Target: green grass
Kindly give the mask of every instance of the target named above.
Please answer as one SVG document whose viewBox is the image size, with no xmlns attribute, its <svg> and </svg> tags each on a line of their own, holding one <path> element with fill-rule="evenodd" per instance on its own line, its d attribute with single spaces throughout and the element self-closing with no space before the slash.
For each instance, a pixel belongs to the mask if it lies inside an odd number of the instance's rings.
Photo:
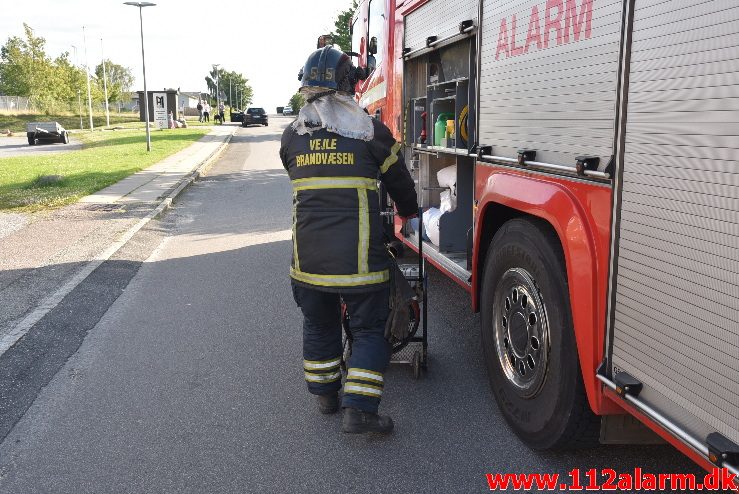
<svg viewBox="0 0 739 494">
<path fill-rule="evenodd" d="M 35 211 L 62 206 L 76 201 L 80 198 L 95 192 L 155 163 L 172 154 L 185 148 L 208 132 L 208 128 L 190 128 L 186 129 L 156 130 L 151 132 L 152 152 L 146 153 L 144 130 L 129 130 L 117 132 L 98 132 L 74 133 L 74 139 L 83 141 L 83 150 L 32 156 L 0 158 L 0 210 Z"/>
<path fill-rule="evenodd" d="M 54 115 L 32 114 L 12 114 L 0 113 L 0 130 L 8 129 L 17 134 L 25 134 L 26 130 L 26 123 L 37 121 L 58 121 L 66 130 L 79 129 L 80 120 L 79 115 L 69 114 Z M 139 112 L 118 114 L 111 113 L 110 118 L 111 126 L 115 126 L 119 124 L 126 123 L 139 122 Z M 105 126 L 106 118 L 104 114 L 95 114 L 93 117 L 93 122 L 96 129 Z M 86 129 L 89 124 L 89 118 L 83 115 L 83 123 Z M 143 123 L 141 125 L 143 129 Z"/>
</svg>

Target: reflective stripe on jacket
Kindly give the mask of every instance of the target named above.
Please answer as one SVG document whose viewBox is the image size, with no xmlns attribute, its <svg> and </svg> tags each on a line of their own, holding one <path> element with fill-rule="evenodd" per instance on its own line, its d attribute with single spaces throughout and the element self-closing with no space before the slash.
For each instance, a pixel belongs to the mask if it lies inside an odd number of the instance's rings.
<svg viewBox="0 0 739 494">
<path fill-rule="evenodd" d="M 295 282 L 328 291 L 352 290 L 363 291 L 379 288 L 389 281 L 388 255 L 384 247 L 382 220 L 379 211 L 378 180 L 382 181 L 401 216 L 409 216 L 418 211 L 414 184 L 403 160 L 400 143 L 396 142 L 385 125 L 374 120 L 375 138 L 369 142 L 343 137 L 324 129 L 298 136 L 290 125 L 283 134 L 280 155 L 293 186 L 293 254 L 290 274 Z"/>
</svg>

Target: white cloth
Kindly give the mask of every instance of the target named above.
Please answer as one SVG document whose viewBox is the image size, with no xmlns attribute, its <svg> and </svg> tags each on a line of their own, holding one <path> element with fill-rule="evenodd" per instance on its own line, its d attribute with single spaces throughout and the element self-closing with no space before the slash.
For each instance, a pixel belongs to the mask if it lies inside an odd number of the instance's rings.
<svg viewBox="0 0 739 494">
<path fill-rule="evenodd" d="M 357 103 L 352 96 L 335 93 L 321 97 L 312 103 L 308 103 L 300 109 L 297 119 L 291 124 L 298 135 L 310 134 L 322 128 L 340 135 L 344 137 L 370 141 L 374 138 L 374 128 L 370 117 Z M 325 88 L 306 87 L 301 89 L 301 93 L 307 99 L 317 94 L 325 92 Z"/>
<path fill-rule="evenodd" d="M 443 168 L 437 172 L 437 181 L 440 187 L 447 187 L 450 189 L 440 193 L 440 210 L 444 213 L 456 210 L 457 202 L 457 164 Z"/>
<path fill-rule="evenodd" d="M 423 224 L 425 232 L 429 239 L 434 245 L 438 246 L 440 239 L 440 227 L 439 223 L 443 213 L 437 208 L 430 208 L 423 213 Z"/>
</svg>

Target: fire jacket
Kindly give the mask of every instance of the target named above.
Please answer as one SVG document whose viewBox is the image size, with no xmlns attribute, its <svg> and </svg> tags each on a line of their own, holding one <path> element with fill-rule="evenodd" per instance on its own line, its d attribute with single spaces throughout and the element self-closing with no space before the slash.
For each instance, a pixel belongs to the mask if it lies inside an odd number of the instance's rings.
<svg viewBox="0 0 739 494">
<path fill-rule="evenodd" d="M 291 125 L 284 131 L 281 142 L 280 157 L 292 183 L 293 195 L 293 250 L 290 274 L 294 282 L 325 291 L 368 291 L 382 288 L 389 280 L 388 254 L 384 246 L 382 219 L 379 213 L 378 179 L 383 183 L 400 216 L 407 217 L 416 213 L 418 208 L 414 183 L 405 164 L 400 143 L 396 142 L 388 128 L 374 119 L 374 139 L 370 141 L 349 138 L 321 129 L 310 134 L 298 135 Z"/>
</svg>

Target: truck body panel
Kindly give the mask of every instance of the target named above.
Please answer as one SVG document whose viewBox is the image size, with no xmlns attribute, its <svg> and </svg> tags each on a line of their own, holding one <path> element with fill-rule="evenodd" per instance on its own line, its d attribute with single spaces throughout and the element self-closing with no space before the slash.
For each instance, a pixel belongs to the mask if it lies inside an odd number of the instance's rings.
<svg viewBox="0 0 739 494">
<path fill-rule="evenodd" d="M 474 311 L 480 310 L 481 277 L 490 239 L 505 220 L 528 216 L 546 221 L 559 238 L 566 265 L 567 285 L 578 356 L 590 407 L 599 415 L 629 412 L 704 467 L 711 466 L 707 435 L 715 432 L 739 444 L 739 268 L 739 182 L 736 156 L 739 149 L 739 58 L 739 7 L 733 1 L 594 0 L 364 0 L 356 18 L 371 22 L 371 3 L 383 3 L 387 12 L 383 59 L 369 80 L 358 86 L 358 101 L 391 128 L 401 143 L 419 192 L 420 205 L 439 208 L 441 190 L 435 174 L 456 164 L 458 208 L 440 215 L 438 245 L 424 241 L 424 254 L 430 262 L 470 292 Z M 627 372 L 643 386 L 639 395 L 616 394 L 618 375 Z M 415 250 L 419 233 L 410 234 L 396 217 L 394 233 Z M 442 140 L 435 124 L 448 119 Z"/>
<path fill-rule="evenodd" d="M 635 0 L 628 108 L 619 186 L 619 216 L 614 237 L 616 243 L 613 288 L 614 311 L 611 322 L 611 374 L 626 372 L 644 384 L 639 398 L 701 441 L 714 431 L 739 444 L 739 256 L 739 215 L 735 206 L 739 198 L 739 169 L 736 158 L 739 154 L 739 130 L 736 110 L 737 86 L 712 86 L 713 61 L 735 56 L 739 7 L 731 1 L 697 2 L 681 0 L 664 4 Z M 730 63 L 722 65 L 722 78 L 735 81 L 739 68 Z"/>
</svg>

